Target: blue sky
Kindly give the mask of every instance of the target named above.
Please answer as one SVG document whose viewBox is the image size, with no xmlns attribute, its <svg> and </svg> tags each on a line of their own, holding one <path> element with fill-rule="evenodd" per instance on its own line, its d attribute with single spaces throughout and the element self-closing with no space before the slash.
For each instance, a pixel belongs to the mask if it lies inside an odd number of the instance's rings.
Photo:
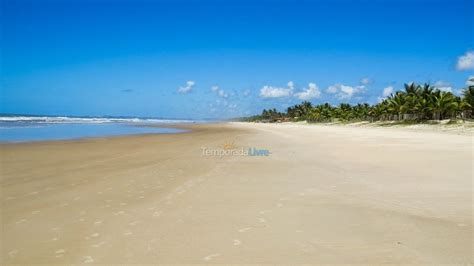
<svg viewBox="0 0 474 266">
<path fill-rule="evenodd" d="M 0 112 L 25 114 L 147 116 L 171 118 L 225 118 L 258 113 L 264 108 L 275 107 L 280 110 L 306 99 L 314 103 L 366 102 L 375 103 L 380 97 L 402 87 L 406 81 L 428 82 L 456 93 L 465 86 L 468 78 L 474 74 L 474 17 L 470 12 L 474 7 L 472 0 L 441 1 L 431 0 L 400 1 L 392 0 L 278 1 L 274 0 L 238 1 L 176 1 L 48 0 L 3 0 L 0 21 L 2 32 L 0 47 L 2 51 L 0 79 L 1 91 Z"/>
</svg>

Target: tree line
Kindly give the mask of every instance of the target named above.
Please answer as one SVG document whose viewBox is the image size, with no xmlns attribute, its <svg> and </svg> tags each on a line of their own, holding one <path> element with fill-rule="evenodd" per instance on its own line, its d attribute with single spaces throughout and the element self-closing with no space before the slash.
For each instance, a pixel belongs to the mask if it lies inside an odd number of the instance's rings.
<svg viewBox="0 0 474 266">
<path fill-rule="evenodd" d="M 461 97 L 447 91 L 442 91 L 428 84 L 419 85 L 421 84 L 409 83 L 404 85 L 404 90 L 397 91 L 378 103 L 373 105 L 365 103 L 361 103 L 353 105 L 346 103 L 342 103 L 336 106 L 327 103 L 314 105 L 307 101 L 295 105 L 290 107 L 284 112 L 278 112 L 275 108 L 267 110 L 265 108 L 260 115 L 243 118 L 244 121 L 259 121 L 266 122 L 289 121 L 325 122 L 344 121 L 367 121 L 371 122 L 380 121 L 410 121 L 419 122 L 431 120 L 456 119 L 467 119 L 474 118 L 474 85 L 464 89 Z"/>
</svg>

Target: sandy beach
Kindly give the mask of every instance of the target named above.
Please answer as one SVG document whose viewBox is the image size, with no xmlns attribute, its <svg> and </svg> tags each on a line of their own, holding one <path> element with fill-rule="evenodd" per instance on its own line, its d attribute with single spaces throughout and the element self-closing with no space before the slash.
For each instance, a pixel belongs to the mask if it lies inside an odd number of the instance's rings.
<svg viewBox="0 0 474 266">
<path fill-rule="evenodd" d="M 2 264 L 139 263 L 232 263 L 333 264 L 337 263 L 468 264 L 473 262 L 472 246 L 473 134 L 457 134 L 387 128 L 380 128 L 278 124 L 223 123 L 218 124 L 186 126 L 191 132 L 169 135 L 148 135 L 1 145 L 1 178 Z M 215 156 L 202 154 L 204 149 L 250 148 L 269 150 L 269 156 Z"/>
</svg>

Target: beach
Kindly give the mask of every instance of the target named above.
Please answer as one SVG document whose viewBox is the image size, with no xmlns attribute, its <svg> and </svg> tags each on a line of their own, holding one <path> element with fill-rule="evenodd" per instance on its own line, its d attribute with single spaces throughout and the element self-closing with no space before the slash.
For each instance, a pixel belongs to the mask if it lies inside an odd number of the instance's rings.
<svg viewBox="0 0 474 266">
<path fill-rule="evenodd" d="M 2 264 L 139 263 L 145 264 L 170 263 L 186 264 L 197 263 L 247 264 L 251 263 L 312 264 L 360 263 L 383 264 L 468 264 L 473 262 L 472 246 L 473 134 L 457 134 L 452 132 L 420 131 L 405 129 L 307 125 L 293 124 L 217 123 L 176 126 L 190 131 L 176 134 L 142 135 L 28 143 L 0 144 L 1 158 L 1 176 Z M 218 154 L 230 150 L 245 151 L 269 151 L 258 154 Z"/>
</svg>

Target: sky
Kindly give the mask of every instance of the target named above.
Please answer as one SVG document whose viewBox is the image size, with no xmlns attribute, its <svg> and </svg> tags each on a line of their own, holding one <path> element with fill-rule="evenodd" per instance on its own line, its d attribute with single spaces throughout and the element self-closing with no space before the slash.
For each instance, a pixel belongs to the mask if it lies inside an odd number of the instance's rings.
<svg viewBox="0 0 474 266">
<path fill-rule="evenodd" d="M 89 116 L 132 116 L 197 119 L 220 119 L 257 114 L 264 108 L 276 108 L 281 111 L 306 99 L 315 104 L 327 102 L 333 104 L 366 102 L 375 103 L 409 82 L 428 82 L 444 90 L 459 94 L 474 74 L 474 0 L 322 0 L 318 1 L 260 0 L 222 1 L 148 0 L 2 0 L 0 12 L 0 113 Z"/>
</svg>

